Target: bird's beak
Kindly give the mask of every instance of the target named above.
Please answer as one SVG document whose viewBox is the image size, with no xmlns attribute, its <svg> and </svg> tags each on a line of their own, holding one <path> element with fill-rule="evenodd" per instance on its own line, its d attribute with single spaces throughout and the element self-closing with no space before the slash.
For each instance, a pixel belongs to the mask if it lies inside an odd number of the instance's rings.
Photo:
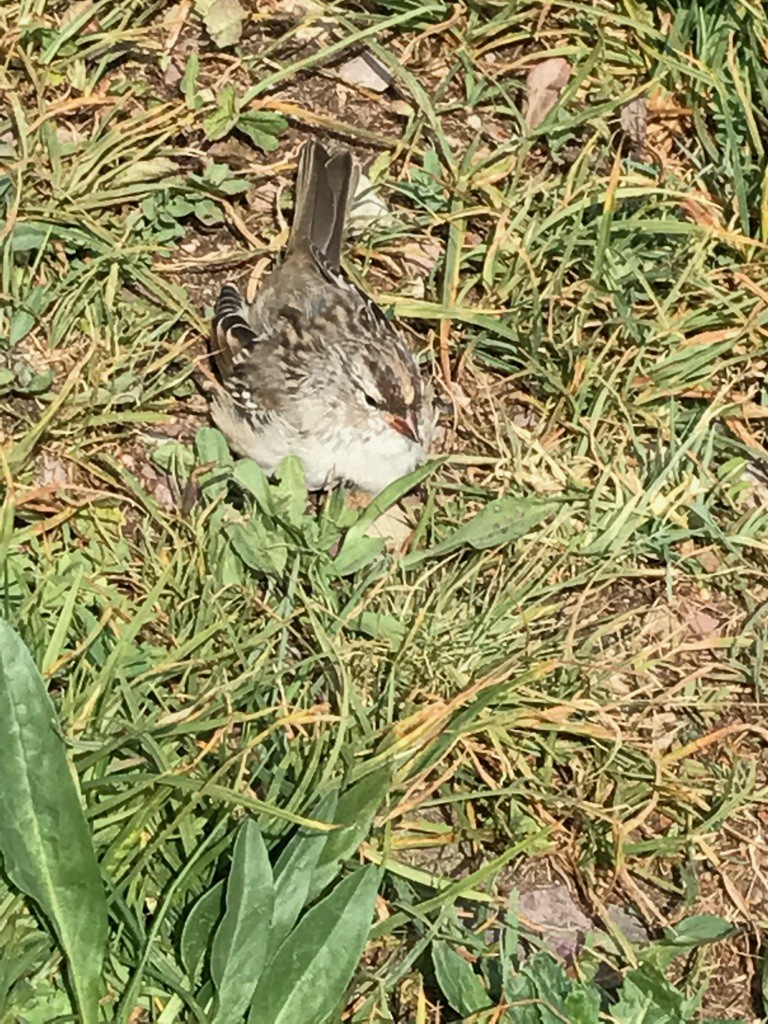
<svg viewBox="0 0 768 1024">
<path fill-rule="evenodd" d="M 400 417 L 390 414 L 386 414 L 384 418 L 394 429 L 404 436 L 416 443 L 420 442 L 418 427 L 415 415 L 409 411 L 405 417 Z"/>
</svg>

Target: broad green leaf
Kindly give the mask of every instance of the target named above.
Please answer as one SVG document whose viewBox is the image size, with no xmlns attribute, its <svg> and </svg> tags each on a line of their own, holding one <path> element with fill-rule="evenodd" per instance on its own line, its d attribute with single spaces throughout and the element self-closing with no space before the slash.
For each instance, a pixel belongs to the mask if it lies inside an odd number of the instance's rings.
<svg viewBox="0 0 768 1024">
<path fill-rule="evenodd" d="M 7 343 L 8 347 L 12 348 L 26 336 L 41 316 L 48 304 L 47 290 L 41 286 L 36 286 L 25 294 L 22 307 L 15 312 L 12 318 Z"/>
<path fill-rule="evenodd" d="M 307 506 L 307 491 L 303 466 L 300 460 L 294 456 L 287 456 L 281 463 L 276 472 L 277 483 L 274 490 L 275 507 L 280 511 L 280 519 L 287 520 L 290 525 L 297 526 L 302 522 Z"/>
<path fill-rule="evenodd" d="M 229 84 L 222 88 L 218 96 L 217 106 L 211 115 L 204 120 L 203 127 L 207 138 L 212 141 L 222 138 L 227 135 L 234 126 L 238 118 L 236 94 L 233 86 Z"/>
<path fill-rule="evenodd" d="M 367 507 L 347 531 L 336 557 L 328 568 L 328 574 L 340 576 L 350 575 L 371 562 L 383 549 L 384 543 L 381 539 L 367 536 L 367 532 L 377 518 L 433 472 L 436 464 L 432 463 L 420 467 L 412 473 L 393 482 L 371 501 Z"/>
<path fill-rule="evenodd" d="M 516 969 L 507 961 L 504 971 L 504 997 L 511 1005 L 510 1013 L 514 1021 L 523 1024 L 561 1024 L 565 1019 L 573 1024 L 597 1024 L 600 1019 L 600 991 L 594 987 L 589 987 L 569 978 L 560 962 L 548 953 L 543 951 L 535 954 Z"/>
<path fill-rule="evenodd" d="M 642 951 L 641 958 L 644 963 L 651 964 L 663 973 L 675 959 L 702 945 L 720 941 L 732 935 L 738 930 L 726 920 L 716 915 L 703 914 L 691 916 L 666 930 L 663 938 L 651 944 Z"/>
<path fill-rule="evenodd" d="M 216 463 L 223 465 L 232 465 L 233 460 L 224 436 L 217 429 L 209 427 L 200 427 L 196 433 L 194 445 L 196 457 L 201 464 Z"/>
<path fill-rule="evenodd" d="M 14 1007 L 16 1012 L 9 1016 L 1 1019 L 26 1024 L 49 1024 L 60 1019 L 71 1020 L 71 1001 L 65 991 L 54 988 L 44 982 L 36 981 L 35 991 L 26 993 L 30 998 L 20 1000 Z M 14 994 L 18 996 L 24 990 L 21 986 Z"/>
<path fill-rule="evenodd" d="M 386 797 L 391 780 L 390 768 L 383 768 L 365 776 L 340 796 L 334 818 L 335 822 L 345 826 L 329 834 L 312 878 L 308 898 L 309 903 L 325 889 L 336 876 L 343 861 L 353 855 L 370 830 L 374 815 Z"/>
<path fill-rule="evenodd" d="M 309 829 L 300 829 L 288 843 L 275 865 L 274 871 L 275 885 L 275 902 L 270 940 L 271 949 L 276 949 L 288 934 L 298 918 L 307 901 L 312 878 L 319 858 L 323 851 L 329 834 Z M 333 790 L 314 810 L 311 816 L 316 821 L 333 821 L 338 799 L 337 793 Z"/>
<path fill-rule="evenodd" d="M 38 373 L 34 373 L 28 377 L 22 382 L 17 379 L 16 389 L 25 394 L 39 394 L 48 390 L 53 380 L 53 371 L 49 369 Z"/>
<path fill-rule="evenodd" d="M 611 1009 L 611 1020 L 619 1024 L 684 1024 L 692 1019 L 695 1011 L 694 1001 L 690 1001 L 657 970 L 649 965 L 645 965 L 632 971 L 624 978 L 617 1001 Z"/>
<path fill-rule="evenodd" d="M 309 910 L 279 948 L 263 973 L 255 992 L 248 1020 L 249 1024 L 325 1024 L 344 994 L 365 946 L 373 914 L 378 876 L 376 869 L 369 867 L 360 869 L 337 885 L 327 897 Z"/>
<path fill-rule="evenodd" d="M 462 1015 L 466 1016 L 491 1005 L 491 1001 L 479 977 L 475 973 L 469 963 L 452 949 L 447 942 L 437 940 L 432 943 L 432 959 L 438 984 L 451 1007 Z"/>
<path fill-rule="evenodd" d="M 700 914 L 684 919 L 677 924 L 666 930 L 663 941 L 678 946 L 689 948 L 708 943 L 720 941 L 733 935 L 737 929 L 725 919 L 713 914 Z"/>
<path fill-rule="evenodd" d="M 523 536 L 561 507 L 557 503 L 507 496 L 490 502 L 471 519 L 464 523 L 445 539 L 428 549 L 411 553 L 404 560 L 404 566 L 411 567 L 426 559 L 445 555 L 466 546 L 481 549 L 509 543 Z"/>
<path fill-rule="evenodd" d="M 233 472 L 233 478 L 238 485 L 255 499 L 259 508 L 267 515 L 274 516 L 274 507 L 273 498 L 269 482 L 263 470 L 252 459 L 243 459 L 236 461 Z"/>
<path fill-rule="evenodd" d="M 241 179 L 236 180 L 232 179 L 226 179 L 217 186 L 217 191 L 227 196 L 232 196 L 240 194 L 247 191 L 250 186 L 248 181 Z"/>
<path fill-rule="evenodd" d="M 194 467 L 194 455 L 186 446 L 172 439 L 159 445 L 152 452 L 152 461 L 165 472 L 172 473 L 178 478 L 185 480 L 189 477 Z"/>
<path fill-rule="evenodd" d="M 13 884 L 36 903 L 52 925 L 66 957 L 67 968 L 83 1024 L 95 1024 L 99 1018 L 98 1000 L 101 994 L 101 970 L 107 934 L 107 918 L 105 894 L 92 841 L 53 706 L 43 680 L 25 644 L 7 622 L 0 620 L 0 846 L 6 871 Z"/>
<path fill-rule="evenodd" d="M 190 175 L 190 182 L 199 183 L 202 188 L 209 192 L 213 191 L 217 194 L 234 195 L 248 190 L 250 184 L 246 178 L 238 177 L 238 173 L 226 161 L 212 161 L 206 165 L 202 175 Z"/>
<path fill-rule="evenodd" d="M 286 568 L 288 556 L 288 546 L 286 538 L 272 530 L 268 531 L 264 524 L 255 519 L 245 524 L 230 524 L 226 529 L 225 534 L 235 552 L 249 568 L 268 575 L 280 575 Z"/>
<path fill-rule="evenodd" d="M 14 225 L 10 239 L 10 247 L 12 252 L 25 252 L 37 249 L 50 237 L 50 228 L 34 222 L 25 222 L 20 220 Z M 0 228 L 4 227 L 4 223 L 0 221 Z"/>
<path fill-rule="evenodd" d="M 267 957 L 275 896 L 272 872 L 267 850 L 258 828 L 250 818 L 239 827 L 235 842 L 231 867 L 226 889 L 226 910 L 214 936 L 211 952 L 211 973 L 217 993 L 217 1009 L 213 1024 L 234 1024 L 241 1020 L 248 1007 Z"/>
<path fill-rule="evenodd" d="M 193 111 L 199 109 L 203 102 L 198 94 L 198 87 L 197 80 L 199 72 L 199 57 L 197 53 L 193 53 L 188 56 L 186 61 L 184 73 L 180 85 L 181 90 L 188 108 Z"/>
<path fill-rule="evenodd" d="M 349 626 L 368 636 L 386 639 L 392 651 L 396 651 L 403 642 L 408 634 L 408 629 L 401 619 L 381 611 L 363 611 Z"/>
<path fill-rule="evenodd" d="M 223 916 L 225 904 L 225 881 L 221 880 L 200 896 L 191 908 L 183 926 L 180 943 L 180 953 L 182 963 L 192 986 L 197 984 L 198 975 L 210 947 L 215 927 Z"/>
<path fill-rule="evenodd" d="M 369 564 L 382 554 L 385 548 L 385 543 L 383 539 L 365 535 L 355 534 L 350 539 L 349 535 L 345 538 L 338 553 L 331 563 L 325 569 L 326 574 L 340 577 L 352 575 Z"/>
<path fill-rule="evenodd" d="M 198 479 L 201 493 L 211 499 L 226 493 L 233 463 L 233 459 L 223 435 L 217 429 L 204 427 L 197 431 L 194 444 L 197 461 L 202 465 L 213 464 L 213 468 L 200 475 Z"/>
<path fill-rule="evenodd" d="M 200 222 L 206 226 L 214 226 L 223 223 L 224 216 L 219 206 L 212 200 L 208 198 L 202 198 L 195 201 L 193 208 L 194 215 Z"/>
<path fill-rule="evenodd" d="M 240 115 L 237 124 L 237 129 L 247 135 L 256 146 L 266 152 L 272 152 L 279 146 L 278 136 L 287 128 L 287 121 L 279 115 L 269 111 L 249 111 Z"/>
<path fill-rule="evenodd" d="M 579 983 L 573 983 L 574 987 L 567 996 L 565 1002 L 565 1015 L 570 1024 L 599 1024 L 600 1020 L 601 996 L 601 990 L 595 985 L 590 985 Z"/>
</svg>

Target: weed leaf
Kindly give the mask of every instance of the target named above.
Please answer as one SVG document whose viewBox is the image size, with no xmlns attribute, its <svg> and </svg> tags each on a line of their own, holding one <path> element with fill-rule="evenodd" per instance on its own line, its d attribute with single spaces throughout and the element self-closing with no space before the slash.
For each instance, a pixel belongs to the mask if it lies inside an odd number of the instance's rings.
<svg viewBox="0 0 768 1024">
<path fill-rule="evenodd" d="M 232 863 L 226 889 L 226 910 L 214 937 L 211 952 L 211 974 L 217 991 L 218 1005 L 213 1024 L 227 1024 L 240 1021 L 249 1004 L 266 960 L 275 896 L 271 867 L 266 847 L 256 824 L 248 818 L 240 827 L 235 842 Z"/>
<path fill-rule="evenodd" d="M 362 841 L 367 835 L 376 812 L 386 797 L 391 780 L 391 774 L 389 768 L 382 768 L 365 776 L 340 796 L 334 821 L 345 826 L 330 834 L 325 843 L 312 879 L 308 896 L 309 901 L 319 895 L 335 877 L 342 862 L 353 855 Z"/>
<path fill-rule="evenodd" d="M 328 896 L 307 912 L 273 957 L 257 986 L 248 1020 L 250 1024 L 325 1024 L 338 1002 L 342 999 L 363 951 L 372 918 L 377 888 L 377 870 L 369 867 L 360 869 L 337 885 Z"/>
<path fill-rule="evenodd" d="M 197 977 L 206 955 L 209 951 L 214 930 L 223 915 L 225 904 L 225 881 L 221 880 L 200 896 L 191 908 L 183 926 L 180 943 L 181 962 L 192 985 L 196 985 Z"/>
<path fill-rule="evenodd" d="M 426 559 L 445 555 L 466 546 L 481 549 L 509 543 L 523 536 L 555 512 L 558 507 L 557 503 L 532 500 L 509 496 L 492 500 L 472 518 L 460 526 L 446 538 L 429 549 L 414 552 L 404 558 L 404 565 L 408 568 Z"/>
<path fill-rule="evenodd" d="M 694 1001 L 687 1000 L 681 991 L 673 986 L 661 973 L 646 965 L 629 973 L 624 980 L 617 1003 L 611 1009 L 611 1019 L 617 1024 L 682 1024 L 693 1019 Z"/>
<path fill-rule="evenodd" d="M 469 963 L 458 954 L 445 941 L 434 941 L 432 945 L 432 958 L 438 983 L 450 1006 L 455 1010 L 465 1016 L 473 1013 L 490 1005 L 488 994 Z"/>
<path fill-rule="evenodd" d="M 328 833 L 301 828 L 288 844 L 275 865 L 275 903 L 270 940 L 271 948 L 276 949 L 291 930 L 306 903 L 315 869 L 328 837 Z M 312 816 L 314 820 L 332 820 L 337 806 L 337 794 L 334 790 L 318 806 Z"/>
<path fill-rule="evenodd" d="M 107 934 L 106 899 L 93 844 L 59 730 L 56 714 L 43 680 L 25 644 L 9 624 L 0 619 L 0 844 L 7 873 L 14 884 L 38 905 L 52 925 L 66 957 L 69 975 L 83 1024 L 96 1024 L 101 986 L 100 976 Z"/>
</svg>

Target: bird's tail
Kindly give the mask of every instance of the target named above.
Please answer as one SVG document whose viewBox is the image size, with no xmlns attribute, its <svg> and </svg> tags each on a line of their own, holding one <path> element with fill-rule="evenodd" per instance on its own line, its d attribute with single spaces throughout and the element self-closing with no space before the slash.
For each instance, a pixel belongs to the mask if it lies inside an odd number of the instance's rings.
<svg viewBox="0 0 768 1024">
<path fill-rule="evenodd" d="M 357 181 L 358 171 L 349 152 L 345 151 L 331 155 L 316 141 L 310 140 L 303 147 L 300 154 L 296 185 L 296 199 L 293 225 L 286 255 L 307 251 L 311 246 L 318 250 L 334 270 L 339 270 L 344 224 L 349 203 Z"/>
</svg>

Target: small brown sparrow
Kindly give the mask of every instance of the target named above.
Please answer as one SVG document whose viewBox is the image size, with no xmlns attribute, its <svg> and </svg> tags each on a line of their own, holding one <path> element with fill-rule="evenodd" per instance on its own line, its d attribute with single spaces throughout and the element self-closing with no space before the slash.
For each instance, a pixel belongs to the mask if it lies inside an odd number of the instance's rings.
<svg viewBox="0 0 768 1024">
<path fill-rule="evenodd" d="M 230 283 L 223 287 L 216 306 L 212 334 L 212 357 L 221 385 L 212 391 L 211 416 L 235 453 L 252 458 L 270 476 L 288 454 L 300 458 L 309 490 L 325 489 L 342 482 L 375 494 L 425 460 L 436 421 L 432 386 L 421 378 L 415 359 L 380 309 L 341 273 L 340 260 L 344 222 L 358 173 L 347 150 L 329 155 L 319 143 L 310 140 L 302 149 L 298 168 L 294 222 L 283 263 L 267 277 L 251 306 Z"/>
</svg>

